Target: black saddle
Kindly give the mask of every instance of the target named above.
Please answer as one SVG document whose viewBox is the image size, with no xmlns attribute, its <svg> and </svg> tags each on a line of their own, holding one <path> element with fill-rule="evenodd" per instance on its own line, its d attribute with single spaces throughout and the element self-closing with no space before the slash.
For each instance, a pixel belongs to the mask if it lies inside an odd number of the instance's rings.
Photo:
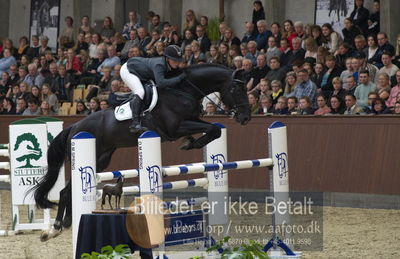
<svg viewBox="0 0 400 259">
<path fill-rule="evenodd" d="M 143 108 L 141 109 L 145 110 L 148 109 L 151 104 L 153 95 L 153 86 L 155 86 L 155 85 L 151 80 L 143 85 L 145 93 L 143 101 Z M 133 93 L 129 93 L 117 97 L 117 101 L 120 101 L 118 105 L 119 106 L 131 101 L 131 98 L 132 100 L 134 94 Z"/>
</svg>

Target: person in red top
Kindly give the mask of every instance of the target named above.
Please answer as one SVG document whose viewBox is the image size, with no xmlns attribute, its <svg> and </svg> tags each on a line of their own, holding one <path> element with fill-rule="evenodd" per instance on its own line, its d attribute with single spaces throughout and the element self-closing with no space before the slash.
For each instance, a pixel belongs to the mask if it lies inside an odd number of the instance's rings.
<svg viewBox="0 0 400 259">
<path fill-rule="evenodd" d="M 83 67 L 83 65 L 79 58 L 77 56 L 76 58 L 75 51 L 72 49 L 68 49 L 67 54 L 67 61 L 66 66 L 67 72 L 76 75 L 80 75 L 82 71 Z"/>
<path fill-rule="evenodd" d="M 292 38 L 293 40 L 296 36 L 297 38 L 297 34 L 294 29 L 294 25 L 292 21 L 290 20 L 285 20 L 283 24 L 284 24 L 284 33 L 286 37 L 289 42 L 290 48 L 291 49 L 293 50 L 292 43 Z"/>
</svg>

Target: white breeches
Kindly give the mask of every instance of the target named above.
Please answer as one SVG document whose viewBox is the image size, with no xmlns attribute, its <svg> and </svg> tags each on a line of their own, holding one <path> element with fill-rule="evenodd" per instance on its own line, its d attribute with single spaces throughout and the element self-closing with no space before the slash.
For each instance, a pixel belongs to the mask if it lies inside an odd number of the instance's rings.
<svg viewBox="0 0 400 259">
<path fill-rule="evenodd" d="M 129 88 L 130 88 L 133 93 L 137 95 L 143 100 L 145 92 L 142 84 L 139 78 L 134 74 L 130 73 L 127 67 L 127 66 L 126 62 L 121 68 L 120 71 L 120 75 L 122 79 Z"/>
</svg>

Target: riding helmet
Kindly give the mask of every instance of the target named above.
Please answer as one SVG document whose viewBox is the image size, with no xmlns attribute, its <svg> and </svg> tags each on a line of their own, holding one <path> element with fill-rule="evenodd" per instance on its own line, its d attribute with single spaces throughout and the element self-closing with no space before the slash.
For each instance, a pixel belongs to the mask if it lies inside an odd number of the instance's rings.
<svg viewBox="0 0 400 259">
<path fill-rule="evenodd" d="M 176 61 L 181 62 L 183 61 L 183 53 L 180 47 L 176 45 L 169 45 L 165 50 L 165 51 L 164 55 L 168 58 Z"/>
</svg>

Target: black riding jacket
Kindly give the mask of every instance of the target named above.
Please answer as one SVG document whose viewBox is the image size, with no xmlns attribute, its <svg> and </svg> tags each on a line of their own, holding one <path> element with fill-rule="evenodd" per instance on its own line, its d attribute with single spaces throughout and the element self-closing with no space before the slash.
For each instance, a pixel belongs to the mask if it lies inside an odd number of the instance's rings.
<svg viewBox="0 0 400 259">
<path fill-rule="evenodd" d="M 166 78 L 167 73 L 172 70 L 167 63 L 165 57 L 148 58 L 138 57 L 132 57 L 127 62 L 127 67 L 130 73 L 132 73 L 139 77 L 141 81 L 153 80 L 157 87 L 165 88 L 172 87 L 177 84 L 184 80 L 186 76 L 185 73 L 181 73 L 178 77 Z"/>
</svg>

